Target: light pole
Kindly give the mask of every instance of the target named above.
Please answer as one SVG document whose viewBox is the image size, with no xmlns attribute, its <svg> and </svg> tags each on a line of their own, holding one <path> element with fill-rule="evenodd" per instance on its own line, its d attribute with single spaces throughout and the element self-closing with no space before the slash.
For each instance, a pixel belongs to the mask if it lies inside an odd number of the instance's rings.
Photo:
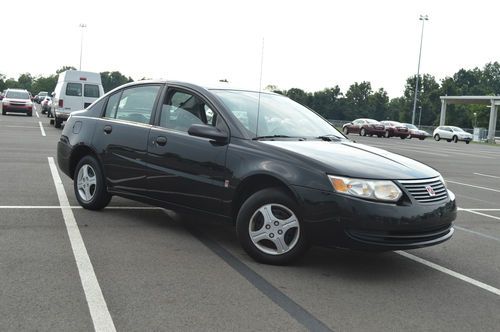
<svg viewBox="0 0 500 332">
<path fill-rule="evenodd" d="M 422 110 L 422 106 L 419 106 L 419 124 L 418 126 L 420 130 L 421 120 Z"/>
<path fill-rule="evenodd" d="M 423 21 L 422 22 L 421 37 L 419 55 L 418 65 L 417 70 L 416 81 L 415 90 L 414 101 L 412 117 L 412 124 L 414 124 L 415 120 L 415 115 L 417 99 L 418 90 L 419 82 L 419 74 L 421 58 L 422 46 L 423 39 L 424 27 L 425 21 L 429 20 L 428 15 L 420 15 L 419 20 Z"/>
<path fill-rule="evenodd" d="M 477 126 L 477 113 L 475 112 L 473 113 L 474 117 L 474 128 L 478 127 Z"/>
<path fill-rule="evenodd" d="M 80 57 L 80 61 L 79 70 L 81 70 L 82 64 L 82 60 L 83 44 L 83 32 L 85 27 L 86 29 L 87 25 L 83 23 L 82 23 L 78 25 L 81 29 L 81 40 Z"/>
</svg>

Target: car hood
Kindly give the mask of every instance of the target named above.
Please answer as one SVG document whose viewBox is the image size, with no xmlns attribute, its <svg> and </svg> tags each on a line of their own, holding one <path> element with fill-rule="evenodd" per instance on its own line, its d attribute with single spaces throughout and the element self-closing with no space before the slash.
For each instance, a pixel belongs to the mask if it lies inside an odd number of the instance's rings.
<svg viewBox="0 0 500 332">
<path fill-rule="evenodd" d="M 380 149 L 369 146 L 348 141 L 335 142 L 319 141 L 260 141 L 263 143 L 301 155 L 307 158 L 320 163 L 325 166 L 325 172 L 336 175 L 349 177 L 373 179 L 421 179 L 435 177 L 440 175 L 436 170 L 415 160 Z"/>
</svg>

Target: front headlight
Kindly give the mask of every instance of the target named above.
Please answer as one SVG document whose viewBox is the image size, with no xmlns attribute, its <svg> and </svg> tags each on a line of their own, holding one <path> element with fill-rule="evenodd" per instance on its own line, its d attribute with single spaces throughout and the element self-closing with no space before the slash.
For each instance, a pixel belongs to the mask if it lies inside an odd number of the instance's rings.
<svg viewBox="0 0 500 332">
<path fill-rule="evenodd" d="M 335 191 L 340 193 L 362 198 L 381 201 L 394 202 L 398 201 L 401 197 L 402 193 L 398 186 L 394 182 L 387 180 L 369 180 L 348 178 L 328 175 L 330 181 Z"/>
</svg>

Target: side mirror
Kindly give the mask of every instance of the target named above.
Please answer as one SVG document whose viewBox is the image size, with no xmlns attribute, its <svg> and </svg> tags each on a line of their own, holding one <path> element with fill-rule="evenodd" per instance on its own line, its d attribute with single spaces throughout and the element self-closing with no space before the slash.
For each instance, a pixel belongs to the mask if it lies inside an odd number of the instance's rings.
<svg viewBox="0 0 500 332">
<path fill-rule="evenodd" d="M 223 132 L 212 126 L 206 125 L 197 124 L 193 124 L 188 130 L 188 134 L 194 136 L 207 138 L 215 141 L 219 143 L 223 143 L 228 141 L 228 137 L 227 133 Z"/>
</svg>

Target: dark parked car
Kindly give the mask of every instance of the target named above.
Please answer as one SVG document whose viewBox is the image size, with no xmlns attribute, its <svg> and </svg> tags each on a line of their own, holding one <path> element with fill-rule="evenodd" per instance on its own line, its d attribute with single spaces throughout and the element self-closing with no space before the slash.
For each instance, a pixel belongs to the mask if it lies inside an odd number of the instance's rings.
<svg viewBox="0 0 500 332">
<path fill-rule="evenodd" d="M 427 132 L 423 130 L 418 129 L 416 126 L 408 123 L 403 123 L 403 125 L 407 127 L 409 130 L 409 134 L 408 138 L 410 139 L 413 138 L 417 138 L 420 140 L 425 140 L 425 138 L 432 136 Z"/>
<path fill-rule="evenodd" d="M 446 186 L 440 174 L 435 170 L 414 160 L 379 149 L 351 142 L 319 115 L 282 95 L 225 89 L 207 89 L 181 82 L 148 82 L 142 81 L 122 86 L 108 93 L 85 110 L 72 113 L 63 130 L 58 146 L 58 164 L 62 171 L 73 179 L 76 198 L 82 207 L 93 210 L 103 209 L 115 195 L 183 212 L 195 212 L 235 223 L 237 235 L 242 246 L 251 257 L 264 263 L 285 264 L 301 255 L 310 244 L 370 250 L 391 250 L 423 247 L 437 244 L 450 239 L 453 233 L 452 222 L 456 216 L 455 196 Z"/>
<path fill-rule="evenodd" d="M 44 91 L 40 91 L 36 96 L 35 94 L 34 101 L 35 102 L 39 104 L 43 101 L 46 96 L 48 96 L 48 92 Z"/>
<path fill-rule="evenodd" d="M 352 122 L 344 124 L 342 129 L 345 134 L 353 133 L 357 133 L 362 136 L 366 136 L 367 135 L 371 136 L 376 135 L 381 138 L 384 133 L 385 127 L 379 122 L 375 120 L 371 119 L 357 119 Z"/>
<path fill-rule="evenodd" d="M 408 128 L 404 125 L 401 123 L 394 121 L 381 121 L 381 123 L 385 126 L 385 130 L 384 137 L 388 138 L 391 137 L 399 137 L 402 139 L 404 139 L 408 137 L 410 133 Z"/>
<path fill-rule="evenodd" d="M 27 90 L 21 89 L 7 89 L 4 97 L 2 100 L 2 115 L 6 115 L 7 112 L 18 113 L 24 113 L 29 116 L 32 116 L 33 109 L 33 105 L 30 94 Z"/>
</svg>

